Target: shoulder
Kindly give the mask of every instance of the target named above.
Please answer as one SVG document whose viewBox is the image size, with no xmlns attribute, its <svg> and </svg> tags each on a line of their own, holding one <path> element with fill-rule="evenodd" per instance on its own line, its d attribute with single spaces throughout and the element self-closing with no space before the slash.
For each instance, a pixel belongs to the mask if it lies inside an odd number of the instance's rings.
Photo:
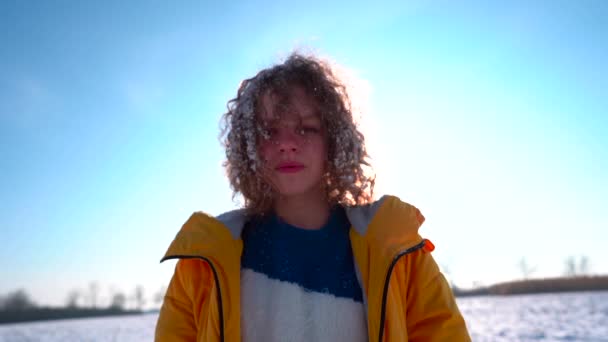
<svg viewBox="0 0 608 342">
<path fill-rule="evenodd" d="M 194 212 L 182 226 L 169 247 L 164 258 L 160 261 L 179 256 L 186 256 L 199 255 L 211 252 L 215 252 L 219 249 L 225 249 L 233 244 L 239 238 L 245 219 L 244 211 L 240 210 L 235 210 L 215 217 L 203 212 Z"/>
<path fill-rule="evenodd" d="M 385 195 L 376 201 L 366 205 L 349 207 L 345 208 L 348 217 L 352 224 L 359 233 L 363 235 L 371 228 L 375 226 L 393 227 L 405 225 L 417 231 L 418 227 L 423 223 L 425 219 L 419 209 L 413 205 L 403 201 L 399 197 L 391 195 Z"/>
<path fill-rule="evenodd" d="M 421 238 L 418 232 L 420 227 L 424 221 L 424 217 L 418 208 L 413 205 L 401 200 L 398 196 L 384 195 L 379 200 L 364 206 L 358 206 L 346 208 L 349 219 L 355 230 L 369 241 L 373 241 L 382 245 L 398 243 L 402 245 L 411 245 L 420 242 Z"/>
<path fill-rule="evenodd" d="M 248 219 L 245 209 L 238 209 L 236 210 L 228 211 L 216 216 L 211 215 L 201 211 L 194 212 L 183 225 L 178 234 L 178 238 L 181 235 L 202 234 L 208 238 L 211 237 L 222 237 L 229 233 L 235 239 L 239 237 L 244 226 Z"/>
<path fill-rule="evenodd" d="M 376 216 L 380 220 L 384 220 L 404 222 L 419 227 L 425 220 L 425 219 L 420 210 L 415 206 L 400 199 L 398 196 L 386 195 L 381 198 L 382 204 L 379 208 Z"/>
</svg>

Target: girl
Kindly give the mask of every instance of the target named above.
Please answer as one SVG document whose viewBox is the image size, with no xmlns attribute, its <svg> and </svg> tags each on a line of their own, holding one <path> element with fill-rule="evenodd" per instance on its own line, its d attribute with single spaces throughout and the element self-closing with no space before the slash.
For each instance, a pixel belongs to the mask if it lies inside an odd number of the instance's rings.
<svg viewBox="0 0 608 342">
<path fill-rule="evenodd" d="M 424 219 L 418 209 L 390 195 L 373 202 L 374 178 L 364 172 L 369 165 L 363 136 L 355 125 L 346 88 L 335 75 L 330 64 L 315 57 L 294 53 L 283 63 L 261 71 L 255 77 L 243 81 L 235 98 L 230 101 L 224 119 L 223 141 L 226 149 L 226 169 L 234 195 L 241 194 L 244 200 L 244 208 L 213 217 L 202 213 L 194 213 L 181 229 L 162 260 L 179 259 L 162 305 L 156 329 L 156 341 L 469 341 L 467 329 L 447 283 L 430 254 L 434 248 L 430 241 L 421 238 L 417 231 Z"/>
</svg>

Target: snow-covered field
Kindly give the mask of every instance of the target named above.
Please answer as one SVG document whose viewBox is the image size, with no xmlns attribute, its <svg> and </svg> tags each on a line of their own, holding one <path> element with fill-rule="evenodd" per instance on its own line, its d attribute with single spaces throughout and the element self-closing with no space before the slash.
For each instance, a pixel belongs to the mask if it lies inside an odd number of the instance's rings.
<svg viewBox="0 0 608 342">
<path fill-rule="evenodd" d="M 598 292 L 530 295 L 462 298 L 458 300 L 459 307 L 466 320 L 473 341 L 582 341 L 597 342 L 608 341 L 608 292 Z"/>
<path fill-rule="evenodd" d="M 608 292 L 528 295 L 497 297 L 475 297 L 458 299 L 459 306 L 467 322 L 473 341 L 579 341 L 608 342 Z M 157 317 L 156 313 L 138 316 L 114 317 L 0 325 L 0 342 L 43 341 L 89 341 L 93 342 L 110 341 L 125 341 L 134 342 L 153 341 L 154 329 Z"/>
<path fill-rule="evenodd" d="M 74 319 L 51 321 L 22 323 L 7 325 L 0 325 L 0 342 L 66 342 L 70 341 L 87 342 L 117 342 L 121 341 L 138 342 L 150 342 L 154 340 L 154 330 L 158 314 L 146 314 L 133 316 L 120 316 L 97 318 Z"/>
</svg>

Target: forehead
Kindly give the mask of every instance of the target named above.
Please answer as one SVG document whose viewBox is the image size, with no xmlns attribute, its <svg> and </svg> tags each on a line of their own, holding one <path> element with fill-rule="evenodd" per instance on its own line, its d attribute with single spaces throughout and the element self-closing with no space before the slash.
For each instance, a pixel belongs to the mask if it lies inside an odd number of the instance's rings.
<svg viewBox="0 0 608 342">
<path fill-rule="evenodd" d="M 260 104 L 258 112 L 258 118 L 264 121 L 289 120 L 297 119 L 298 120 L 311 120 L 320 119 L 319 114 L 319 103 L 300 86 L 292 86 L 288 91 L 280 92 L 269 90 L 264 92 L 260 98 Z"/>
</svg>

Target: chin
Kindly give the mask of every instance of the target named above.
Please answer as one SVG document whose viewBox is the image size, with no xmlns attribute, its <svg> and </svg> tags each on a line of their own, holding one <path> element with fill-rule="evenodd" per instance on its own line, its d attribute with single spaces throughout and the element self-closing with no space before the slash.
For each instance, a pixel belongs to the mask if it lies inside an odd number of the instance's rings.
<svg viewBox="0 0 608 342">
<path fill-rule="evenodd" d="M 284 186 L 279 187 L 279 194 L 283 197 L 293 197 L 300 196 L 317 192 L 320 188 L 317 186 L 295 184 L 291 183 Z"/>
<path fill-rule="evenodd" d="M 279 193 L 282 197 L 295 197 L 309 193 L 311 191 L 304 189 L 281 189 L 280 188 Z"/>
</svg>

